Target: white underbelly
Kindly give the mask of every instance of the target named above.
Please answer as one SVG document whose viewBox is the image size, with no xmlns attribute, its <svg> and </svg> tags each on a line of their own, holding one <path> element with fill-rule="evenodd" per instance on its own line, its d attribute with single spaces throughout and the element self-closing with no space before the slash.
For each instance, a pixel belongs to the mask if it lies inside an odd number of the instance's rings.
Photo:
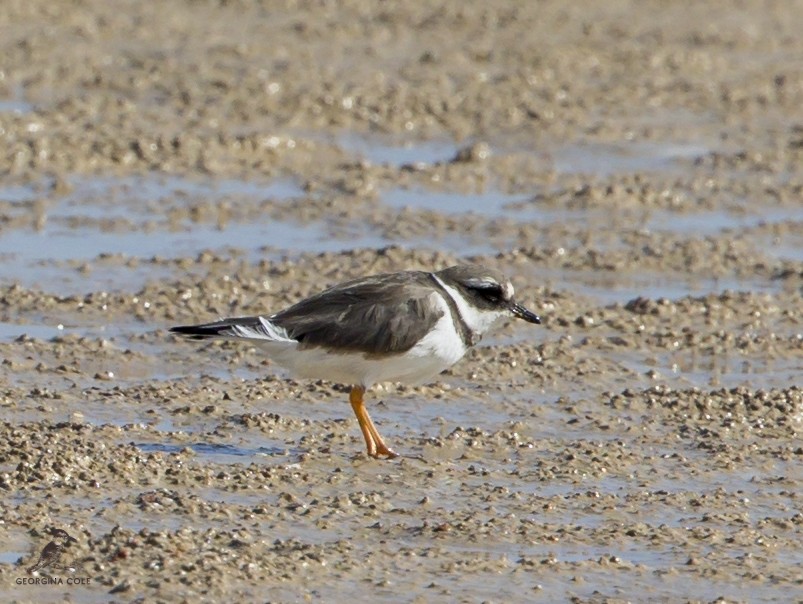
<svg viewBox="0 0 803 604">
<path fill-rule="evenodd" d="M 379 382 L 401 382 L 409 384 L 426 383 L 461 359 L 467 349 L 456 330 L 450 314 L 446 313 L 438 321 L 432 330 L 412 348 L 403 353 L 379 355 L 356 352 L 338 352 L 334 350 L 321 348 L 301 348 L 297 343 L 260 342 L 261 346 L 267 350 L 272 359 L 298 377 L 314 379 L 323 379 L 343 384 L 361 385 L 367 387 Z"/>
</svg>

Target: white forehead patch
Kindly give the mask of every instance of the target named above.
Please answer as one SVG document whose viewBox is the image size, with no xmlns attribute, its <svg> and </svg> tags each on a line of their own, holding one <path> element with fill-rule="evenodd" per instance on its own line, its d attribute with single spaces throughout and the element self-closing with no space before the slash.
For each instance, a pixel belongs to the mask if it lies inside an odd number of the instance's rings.
<svg viewBox="0 0 803 604">
<path fill-rule="evenodd" d="M 502 284 L 503 298 L 506 300 L 511 300 L 514 295 L 514 289 L 511 282 L 507 281 L 509 282 Z"/>
</svg>

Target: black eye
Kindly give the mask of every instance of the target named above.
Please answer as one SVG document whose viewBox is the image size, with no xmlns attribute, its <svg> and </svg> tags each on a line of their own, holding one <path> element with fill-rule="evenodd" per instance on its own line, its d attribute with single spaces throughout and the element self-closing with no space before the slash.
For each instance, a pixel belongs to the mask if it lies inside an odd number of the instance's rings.
<svg viewBox="0 0 803 604">
<path fill-rule="evenodd" d="M 482 298 L 489 302 L 498 303 L 502 298 L 502 288 L 498 285 L 487 283 L 483 283 L 482 285 L 470 287 L 474 292 Z"/>
</svg>

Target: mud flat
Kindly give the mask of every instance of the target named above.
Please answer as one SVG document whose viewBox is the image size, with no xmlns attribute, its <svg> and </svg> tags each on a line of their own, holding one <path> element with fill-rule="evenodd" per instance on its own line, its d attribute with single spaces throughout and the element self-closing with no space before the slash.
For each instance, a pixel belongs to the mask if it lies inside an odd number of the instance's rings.
<svg viewBox="0 0 803 604">
<path fill-rule="evenodd" d="M 6 602 L 378 601 L 383 602 L 794 602 L 803 595 L 803 389 L 803 19 L 801 2 L 744 2 L 736 10 L 708 3 L 590 2 L 387 4 L 157 3 L 88 0 L 82 3 L 4 2 L 0 7 L 4 63 L 0 67 L 0 407 L 0 592 Z M 166 333 L 174 323 L 277 310 L 344 278 L 383 271 L 439 268 L 469 259 L 510 273 L 522 301 L 543 316 L 543 326 L 507 325 L 429 387 L 381 386 L 371 393 L 372 416 L 403 457 L 391 462 L 367 459 L 342 386 L 293 380 L 253 348 L 231 344 L 191 345 Z M 53 525 L 75 537 L 54 565 L 30 575 Z"/>
</svg>

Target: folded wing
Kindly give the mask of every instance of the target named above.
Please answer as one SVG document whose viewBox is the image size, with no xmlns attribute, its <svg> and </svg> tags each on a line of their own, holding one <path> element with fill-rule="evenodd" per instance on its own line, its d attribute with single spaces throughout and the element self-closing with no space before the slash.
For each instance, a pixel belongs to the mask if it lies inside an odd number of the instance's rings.
<svg viewBox="0 0 803 604">
<path fill-rule="evenodd" d="M 271 317 L 271 322 L 286 331 L 289 336 L 305 346 L 330 348 L 378 354 L 407 351 L 426 335 L 443 314 L 435 293 L 429 286 L 430 273 L 410 271 L 401 273 L 363 278 L 341 284 L 305 300 Z"/>
<path fill-rule="evenodd" d="M 399 273 L 367 277 L 340 284 L 304 300 L 270 317 L 255 316 L 232 318 L 201 325 L 173 327 L 170 331 L 195 339 L 217 337 L 290 342 L 298 342 L 302 348 L 312 347 L 377 354 L 398 353 L 407 351 L 429 332 L 444 313 L 438 299 L 438 294 L 431 287 L 431 275 L 425 272 L 410 271 Z"/>
</svg>

